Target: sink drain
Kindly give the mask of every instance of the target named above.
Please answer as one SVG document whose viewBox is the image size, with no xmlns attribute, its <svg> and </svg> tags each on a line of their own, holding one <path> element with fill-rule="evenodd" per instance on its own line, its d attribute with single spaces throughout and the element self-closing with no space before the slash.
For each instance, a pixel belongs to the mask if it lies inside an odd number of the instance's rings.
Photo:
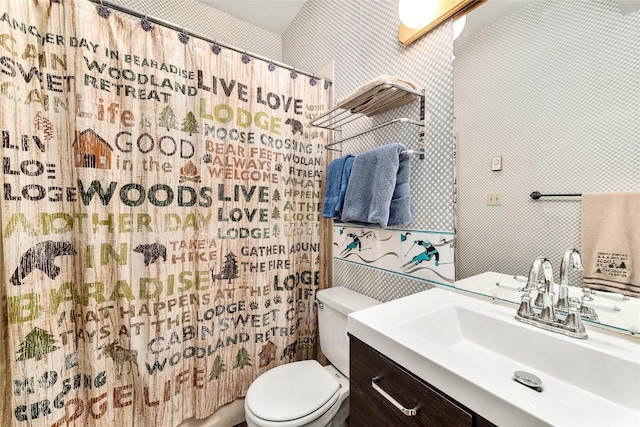
<svg viewBox="0 0 640 427">
<path fill-rule="evenodd" d="M 542 392 L 542 382 L 540 378 L 535 375 L 528 372 L 522 371 L 515 371 L 513 379 L 516 381 L 538 392 Z"/>
</svg>

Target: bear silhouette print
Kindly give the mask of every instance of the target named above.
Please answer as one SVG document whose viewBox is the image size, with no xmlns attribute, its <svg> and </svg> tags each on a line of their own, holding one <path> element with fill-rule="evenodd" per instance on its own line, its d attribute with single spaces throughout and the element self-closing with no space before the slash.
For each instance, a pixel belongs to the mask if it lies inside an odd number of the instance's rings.
<svg viewBox="0 0 640 427">
<path fill-rule="evenodd" d="M 58 256 L 71 255 L 77 255 L 76 251 L 71 242 L 59 242 L 48 240 L 36 244 L 22 254 L 17 267 L 10 279 L 10 281 L 14 286 L 18 286 L 22 284 L 22 280 L 27 276 L 35 269 L 41 270 L 45 274 L 51 279 L 55 279 L 60 274 L 60 267 L 53 263 Z"/>
<path fill-rule="evenodd" d="M 166 247 L 159 243 L 153 243 L 151 244 L 141 244 L 134 248 L 133 251 L 144 255 L 144 262 L 145 266 L 155 263 L 161 256 L 165 262 L 167 259 Z"/>
<path fill-rule="evenodd" d="M 285 124 L 287 124 L 291 126 L 292 132 L 294 136 L 298 131 L 302 136 L 303 132 L 303 124 L 299 121 L 295 119 L 292 118 L 288 118 L 285 122 Z"/>
</svg>

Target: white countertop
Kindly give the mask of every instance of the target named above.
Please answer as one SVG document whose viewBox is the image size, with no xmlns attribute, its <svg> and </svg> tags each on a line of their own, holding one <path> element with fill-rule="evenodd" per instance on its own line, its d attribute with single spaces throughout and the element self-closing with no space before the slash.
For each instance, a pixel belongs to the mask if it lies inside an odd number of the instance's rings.
<svg viewBox="0 0 640 427">
<path fill-rule="evenodd" d="M 465 339 L 457 342 L 465 345 L 444 345 L 431 338 L 444 323 L 427 326 L 422 334 L 413 325 L 420 319 L 436 319 L 443 308 L 454 304 L 458 307 L 468 308 L 491 320 L 494 325 L 505 325 L 509 328 L 533 328 L 515 321 L 516 306 L 493 303 L 489 300 L 470 297 L 464 292 L 436 288 L 353 313 L 348 318 L 348 332 L 446 394 L 497 425 L 511 426 L 540 425 L 575 426 L 640 426 L 640 399 L 619 403 L 589 392 L 567 380 L 556 379 L 550 372 L 540 372 L 546 389 L 540 394 L 513 381 L 513 371 L 518 370 L 533 370 L 526 363 L 503 356 Z M 623 339 L 588 328 L 589 340 L 579 340 L 535 328 L 544 343 L 558 343 L 558 348 L 567 349 L 574 345 L 592 348 L 601 354 L 616 352 L 617 363 L 636 376 L 640 374 L 640 341 Z M 556 352 L 553 348 L 536 348 L 535 353 L 553 362 L 550 366 L 563 363 L 580 368 L 578 378 L 601 382 L 615 391 L 615 384 L 624 384 L 631 389 L 631 396 L 640 396 L 640 379 L 616 375 L 615 371 L 608 371 L 606 366 L 581 366 L 581 360 L 567 361 L 563 351 Z M 487 273 L 483 278 L 495 283 L 498 273 Z M 504 347 L 518 349 L 523 344 L 513 340 Z M 490 331 L 478 331 L 478 335 L 484 335 L 495 341 Z M 626 395 L 610 397 L 622 401 Z M 446 341 L 446 337 L 437 338 Z"/>
</svg>

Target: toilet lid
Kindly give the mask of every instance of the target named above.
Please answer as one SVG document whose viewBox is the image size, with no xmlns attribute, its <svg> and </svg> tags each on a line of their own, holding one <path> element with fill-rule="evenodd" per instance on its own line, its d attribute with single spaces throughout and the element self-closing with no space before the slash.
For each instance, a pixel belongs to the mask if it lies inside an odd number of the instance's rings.
<svg viewBox="0 0 640 427">
<path fill-rule="evenodd" d="M 245 402 L 251 412 L 262 419 L 270 421 L 288 421 L 301 418 L 312 413 L 320 408 L 339 392 L 340 384 L 316 360 L 308 360 L 281 365 L 262 374 L 254 381 L 248 389 Z"/>
</svg>

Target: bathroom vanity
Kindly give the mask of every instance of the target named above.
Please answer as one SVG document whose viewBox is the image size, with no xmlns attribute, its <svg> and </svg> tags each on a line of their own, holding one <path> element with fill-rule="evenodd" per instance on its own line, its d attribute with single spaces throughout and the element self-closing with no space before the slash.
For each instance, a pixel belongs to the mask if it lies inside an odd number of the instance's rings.
<svg viewBox="0 0 640 427">
<path fill-rule="evenodd" d="M 400 425 L 430 427 L 450 426 L 455 427 L 488 427 L 494 425 L 482 417 L 448 397 L 355 337 L 350 336 L 350 426 L 395 426 Z M 402 406 L 404 410 L 395 406 L 393 402 Z"/>
<path fill-rule="evenodd" d="M 516 307 L 483 297 L 472 296 L 467 292 L 436 288 L 349 314 L 347 330 L 351 338 L 350 372 L 351 400 L 350 419 L 354 426 L 385 425 L 483 426 L 498 425 L 538 426 L 551 425 L 640 426 L 640 383 L 635 379 L 640 378 L 640 340 L 588 329 L 588 339 L 577 339 L 515 321 Z M 537 379 L 528 384 L 522 380 Z"/>
</svg>

